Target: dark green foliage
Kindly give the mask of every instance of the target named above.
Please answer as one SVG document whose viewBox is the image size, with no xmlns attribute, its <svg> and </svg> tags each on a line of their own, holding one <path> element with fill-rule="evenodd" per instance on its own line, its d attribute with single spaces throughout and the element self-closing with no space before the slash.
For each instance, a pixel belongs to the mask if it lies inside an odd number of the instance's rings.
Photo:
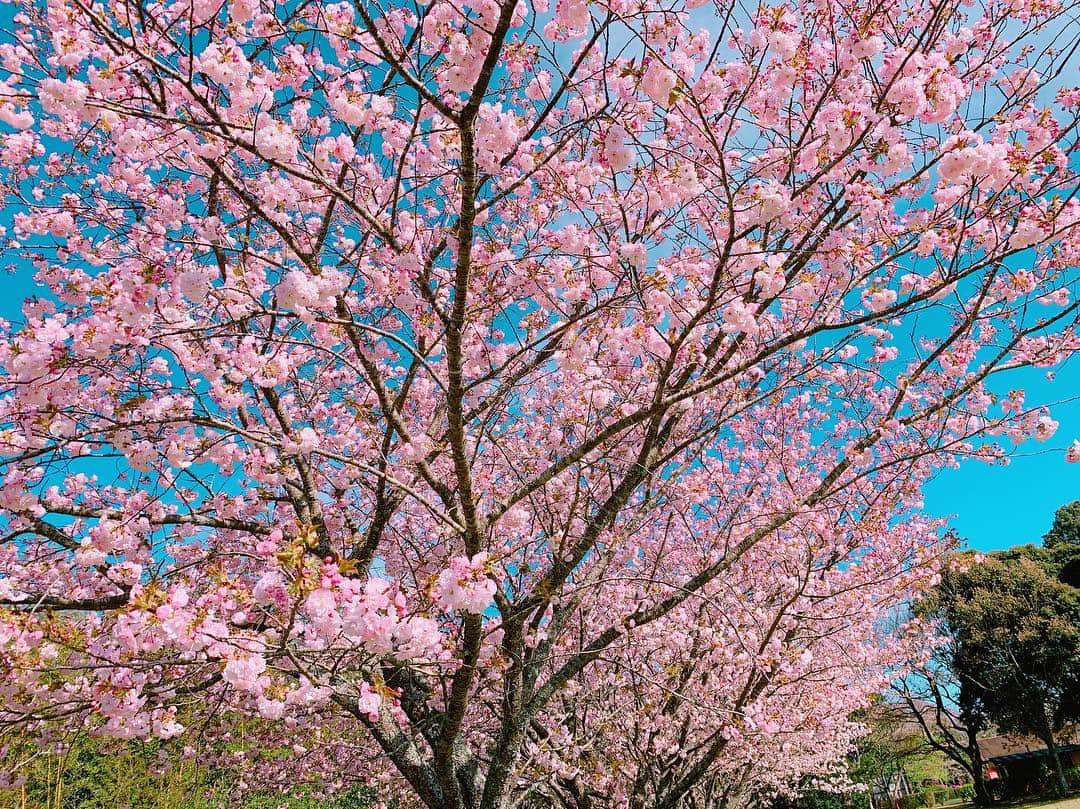
<svg viewBox="0 0 1080 809">
<path fill-rule="evenodd" d="M 1071 790 L 1080 790 L 1080 766 L 1065 769 L 1065 774 L 1067 782 Z"/>
<path fill-rule="evenodd" d="M 1062 507 L 1057 510 L 1052 526 L 1043 539 L 1044 548 L 1053 549 L 1070 544 L 1080 550 L 1080 499 Z"/>
<path fill-rule="evenodd" d="M 927 682 L 934 683 L 939 673 L 947 673 L 948 697 L 959 724 L 968 730 L 969 744 L 952 744 L 948 733 L 943 736 L 950 755 L 967 768 L 981 788 L 976 801 L 985 803 L 990 796 L 985 781 L 980 782 L 982 767 L 974 737 L 989 728 L 1040 738 L 1049 748 L 1050 782 L 1055 791 L 1065 791 L 1067 779 L 1057 752 L 1056 735 L 1065 727 L 1080 719 L 1080 499 L 1059 509 L 1042 546 L 1025 545 L 998 552 L 976 565 L 970 556 L 958 558 L 961 565 L 946 574 L 937 590 L 915 606 L 916 613 L 933 624 L 948 640 L 935 655 L 936 668 L 926 675 Z M 951 748 L 971 753 L 971 766 L 966 765 L 963 757 Z M 920 692 L 920 699 L 934 701 Z"/>
<path fill-rule="evenodd" d="M 868 809 L 869 803 L 866 793 L 839 793 L 826 791 L 818 789 L 808 789 L 795 798 L 779 798 L 772 804 L 772 809 Z"/>
<path fill-rule="evenodd" d="M 899 801 L 899 805 L 900 809 L 921 809 L 925 804 L 926 800 L 924 795 L 920 791 L 903 797 Z"/>
<path fill-rule="evenodd" d="M 1056 764 L 1058 790 L 1067 788 L 1056 754 L 1055 735 L 1066 725 L 1080 720 L 1080 590 L 1058 581 L 1046 555 L 1039 550 L 1022 548 L 993 556 L 962 571 L 947 574 L 937 596 L 955 642 L 952 665 L 965 687 L 967 699 L 976 701 L 1001 731 L 1036 736 L 1046 743 Z"/>
<path fill-rule="evenodd" d="M 1056 513 L 1052 527 L 1044 537 L 1044 546 L 1043 551 L 1048 571 L 1060 581 L 1073 587 L 1080 587 L 1080 499 L 1060 508 Z"/>
</svg>

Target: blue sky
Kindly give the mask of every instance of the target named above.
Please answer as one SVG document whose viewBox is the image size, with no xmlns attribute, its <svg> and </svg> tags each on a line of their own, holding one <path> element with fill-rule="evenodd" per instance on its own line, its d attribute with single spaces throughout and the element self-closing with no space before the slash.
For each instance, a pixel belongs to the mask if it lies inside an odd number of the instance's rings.
<svg viewBox="0 0 1080 809">
<path fill-rule="evenodd" d="M 1009 466 L 990 466 L 974 462 L 942 472 L 926 489 L 925 510 L 936 516 L 952 516 L 951 524 L 973 549 L 992 550 L 1032 542 L 1038 543 L 1051 524 L 1054 511 L 1062 505 L 1080 498 L 1080 464 L 1066 464 L 1064 451 L 1074 438 L 1080 438 L 1080 363 L 1074 362 L 1058 371 L 1052 384 L 1046 380 L 1044 371 L 1023 372 L 1004 382 L 1003 389 L 1021 387 L 1027 391 L 1027 404 L 1062 402 L 1051 410 L 1051 414 L 1060 424 L 1057 434 L 1045 443 L 1030 441 L 1017 447 Z"/>
</svg>

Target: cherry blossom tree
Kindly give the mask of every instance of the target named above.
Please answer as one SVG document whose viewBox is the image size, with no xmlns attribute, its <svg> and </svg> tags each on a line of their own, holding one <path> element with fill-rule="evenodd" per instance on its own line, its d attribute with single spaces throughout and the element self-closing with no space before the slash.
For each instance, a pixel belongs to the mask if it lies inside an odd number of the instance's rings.
<svg viewBox="0 0 1080 809">
<path fill-rule="evenodd" d="M 268 745 L 290 739 L 297 757 L 276 763 L 279 779 L 324 771 L 370 782 L 400 801 L 441 809 L 728 805 L 831 777 L 860 729 L 849 719 L 910 655 L 907 642 L 877 628 L 902 603 L 929 586 L 950 542 L 941 525 L 920 516 L 922 483 L 961 459 L 1004 462 L 1010 444 L 1054 435 L 1050 411 L 1015 386 L 1009 371 L 1056 368 L 1078 348 L 1073 288 L 1080 247 L 1076 144 L 1080 91 L 1066 86 L 1075 35 L 1070 0 L 892 0 L 868 5 L 815 0 L 747 6 L 698 0 L 488 0 L 381 5 L 371 1 L 16 2 L 0 46 L 5 260 L 40 286 L 1 335 L 0 723 L 42 735 L 76 726 L 107 737 L 193 741 L 240 716 L 258 716 Z"/>
</svg>

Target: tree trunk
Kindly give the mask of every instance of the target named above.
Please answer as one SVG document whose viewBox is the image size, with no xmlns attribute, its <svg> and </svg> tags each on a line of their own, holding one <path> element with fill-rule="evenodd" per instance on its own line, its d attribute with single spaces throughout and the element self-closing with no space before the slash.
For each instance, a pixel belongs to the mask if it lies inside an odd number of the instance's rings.
<svg viewBox="0 0 1080 809">
<path fill-rule="evenodd" d="M 994 801 L 993 795 L 989 788 L 983 773 L 973 779 L 974 796 L 973 800 L 974 804 L 981 807 L 990 806 Z"/>
<path fill-rule="evenodd" d="M 993 795 L 986 778 L 985 766 L 977 740 L 977 733 L 969 730 L 968 735 L 968 753 L 970 758 L 974 795 L 974 803 L 978 806 L 990 806 L 994 801 Z"/>
<path fill-rule="evenodd" d="M 1057 794 L 1064 795 L 1068 793 L 1068 787 L 1059 751 L 1051 731 L 1047 730 L 1044 739 L 1054 765 L 1057 783 Z"/>
</svg>

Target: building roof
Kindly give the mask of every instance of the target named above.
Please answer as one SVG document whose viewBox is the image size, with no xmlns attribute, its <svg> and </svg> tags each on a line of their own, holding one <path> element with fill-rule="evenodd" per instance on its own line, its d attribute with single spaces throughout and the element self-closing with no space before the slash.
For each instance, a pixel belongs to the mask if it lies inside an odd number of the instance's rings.
<svg viewBox="0 0 1080 809">
<path fill-rule="evenodd" d="M 999 762 L 1021 759 L 1045 754 L 1047 750 L 1045 743 L 1034 737 L 1009 734 L 1000 734 L 979 739 L 978 743 L 983 759 L 988 762 L 994 761 Z M 1061 751 L 1080 748 L 1080 727 L 1074 727 L 1058 734 L 1056 740 Z"/>
</svg>

